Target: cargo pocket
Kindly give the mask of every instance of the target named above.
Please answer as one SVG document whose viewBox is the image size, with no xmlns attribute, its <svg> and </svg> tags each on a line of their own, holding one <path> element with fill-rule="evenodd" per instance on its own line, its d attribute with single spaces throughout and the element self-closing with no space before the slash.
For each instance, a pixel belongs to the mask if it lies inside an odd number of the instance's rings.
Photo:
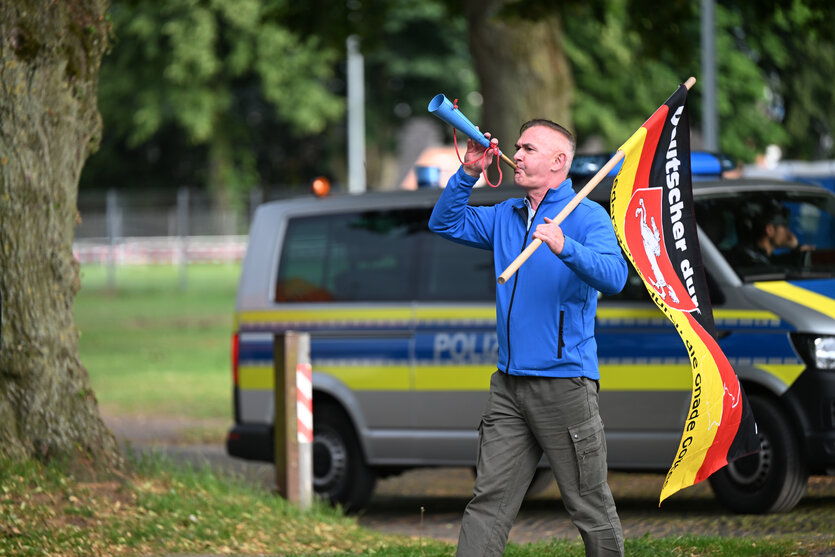
<svg viewBox="0 0 835 557">
<path fill-rule="evenodd" d="M 585 495 L 605 481 L 607 471 L 606 452 L 603 425 L 600 415 L 596 415 L 591 418 L 568 429 L 573 443 L 577 460 L 579 477 L 579 495 Z"/>
</svg>

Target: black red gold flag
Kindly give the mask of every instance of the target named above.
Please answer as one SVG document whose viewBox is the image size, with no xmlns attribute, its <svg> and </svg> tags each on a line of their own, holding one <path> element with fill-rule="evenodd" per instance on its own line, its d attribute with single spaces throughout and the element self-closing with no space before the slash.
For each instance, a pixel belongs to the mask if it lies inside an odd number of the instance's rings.
<svg viewBox="0 0 835 557">
<path fill-rule="evenodd" d="M 619 150 L 624 153 L 624 161 L 611 192 L 611 215 L 615 231 L 622 248 L 644 282 L 653 300 L 675 326 L 688 352 L 692 369 L 692 394 L 681 440 L 662 488 L 659 503 L 679 490 L 699 482 L 735 459 L 760 450 L 756 427 L 747 398 L 733 369 L 717 343 L 712 310 L 699 247 L 692 194 L 689 124 L 686 102 L 688 90 L 683 84 Z"/>
</svg>

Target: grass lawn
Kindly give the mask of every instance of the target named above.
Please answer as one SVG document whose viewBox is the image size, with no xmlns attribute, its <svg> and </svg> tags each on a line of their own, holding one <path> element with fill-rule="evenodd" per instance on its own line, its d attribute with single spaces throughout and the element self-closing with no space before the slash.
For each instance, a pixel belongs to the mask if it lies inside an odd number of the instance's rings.
<svg viewBox="0 0 835 557">
<path fill-rule="evenodd" d="M 81 270 L 81 289 L 75 301 L 75 316 L 80 335 L 80 354 L 102 409 L 110 413 L 160 416 L 165 415 L 202 419 L 208 418 L 229 419 L 231 415 L 231 394 L 230 347 L 236 286 L 240 270 L 239 265 L 191 265 L 188 269 L 185 291 L 180 289 L 179 269 L 174 266 L 123 266 L 116 269 L 114 290 L 108 288 L 107 267 L 98 265 L 84 265 Z"/>
<path fill-rule="evenodd" d="M 318 505 L 305 513 L 270 493 L 226 477 L 151 457 L 134 463 L 130 473 L 93 482 L 79 482 L 67 476 L 59 465 L 43 465 L 33 461 L 19 462 L 0 461 L 0 555 L 25 556 L 56 555 L 66 556 L 213 555 L 337 556 L 372 555 L 391 557 L 451 557 L 456 552 L 452 544 L 420 537 L 411 538 L 376 533 L 358 526 L 355 518 L 342 516 L 337 510 Z M 625 540 L 627 556 L 761 556 L 830 554 L 826 542 L 797 541 L 788 537 L 726 538 L 692 535 L 657 538 L 647 536 Z M 584 552 L 580 541 L 557 541 L 507 546 L 507 557 L 583 556 Z"/>
</svg>

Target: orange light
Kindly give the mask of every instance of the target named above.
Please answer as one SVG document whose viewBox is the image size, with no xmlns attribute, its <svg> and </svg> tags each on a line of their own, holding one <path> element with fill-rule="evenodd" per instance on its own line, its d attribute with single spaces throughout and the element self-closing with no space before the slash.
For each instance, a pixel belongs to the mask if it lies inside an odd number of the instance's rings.
<svg viewBox="0 0 835 557">
<path fill-rule="evenodd" d="M 311 187 L 313 193 L 318 197 L 324 197 L 329 194 L 331 185 L 330 180 L 322 176 L 320 176 L 315 178 L 312 182 Z"/>
</svg>

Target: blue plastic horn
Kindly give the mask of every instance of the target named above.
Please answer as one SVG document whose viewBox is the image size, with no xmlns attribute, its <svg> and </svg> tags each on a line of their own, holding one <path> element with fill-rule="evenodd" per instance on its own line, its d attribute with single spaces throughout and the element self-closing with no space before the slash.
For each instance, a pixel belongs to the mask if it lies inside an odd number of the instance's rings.
<svg viewBox="0 0 835 557">
<path fill-rule="evenodd" d="M 431 101 L 428 107 L 428 111 L 449 124 L 453 127 L 460 130 L 472 139 L 476 141 L 486 148 L 490 146 L 490 142 L 478 128 L 465 116 L 442 94 L 437 94 Z"/>
<path fill-rule="evenodd" d="M 431 101 L 428 106 L 428 111 L 452 126 L 454 128 L 462 131 L 469 137 L 486 148 L 490 147 L 490 142 L 478 128 L 465 116 L 442 94 L 437 94 Z M 499 151 L 500 159 L 515 169 L 516 165 L 511 159 Z"/>
</svg>

